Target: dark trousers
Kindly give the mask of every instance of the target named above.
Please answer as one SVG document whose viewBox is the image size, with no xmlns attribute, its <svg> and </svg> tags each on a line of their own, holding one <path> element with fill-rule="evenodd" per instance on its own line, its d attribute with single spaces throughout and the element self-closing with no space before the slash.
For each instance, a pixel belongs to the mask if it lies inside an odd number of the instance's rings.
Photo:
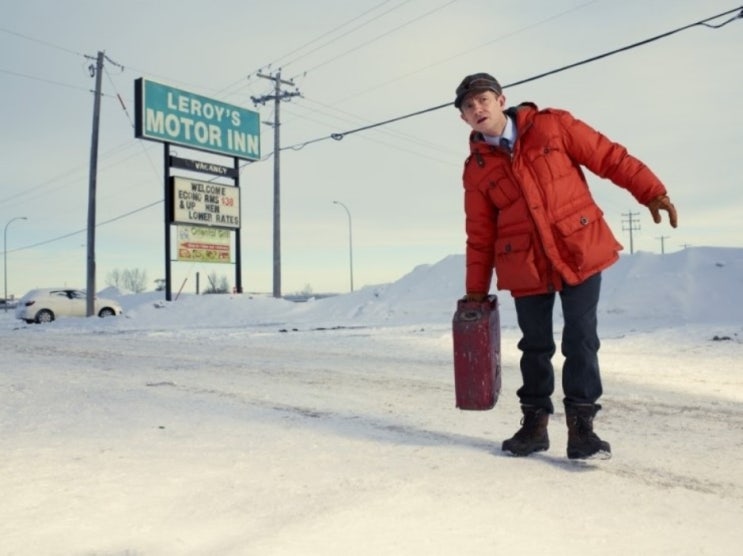
<svg viewBox="0 0 743 556">
<path fill-rule="evenodd" d="M 562 373 L 562 384 L 565 404 L 593 404 L 603 394 L 597 355 L 600 345 L 597 329 L 597 307 L 600 293 L 601 277 L 600 272 L 576 286 L 566 286 L 560 293 L 564 322 L 561 349 L 565 358 Z M 556 349 L 553 333 L 553 310 L 556 293 L 515 298 L 515 304 L 518 322 L 523 337 L 517 345 L 522 352 L 520 363 L 523 385 L 517 392 L 522 405 L 531 405 L 547 409 L 551 414 L 554 410 L 551 398 L 554 389 L 554 369 L 551 361 Z"/>
</svg>

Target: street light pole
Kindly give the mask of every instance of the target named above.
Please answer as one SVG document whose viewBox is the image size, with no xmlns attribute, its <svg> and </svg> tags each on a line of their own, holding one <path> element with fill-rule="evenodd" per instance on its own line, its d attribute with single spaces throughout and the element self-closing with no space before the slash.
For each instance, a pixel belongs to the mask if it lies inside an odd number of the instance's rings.
<svg viewBox="0 0 743 556">
<path fill-rule="evenodd" d="M 350 283 L 350 291 L 353 292 L 354 291 L 353 280 L 353 255 L 352 232 L 352 225 L 351 214 L 348 208 L 344 203 L 337 201 L 333 201 L 334 204 L 338 204 L 346 211 L 348 218 L 349 247 Z"/>
<path fill-rule="evenodd" d="M 6 223 L 4 230 L 4 246 L 3 250 L 4 258 L 4 309 L 6 313 L 8 308 L 7 287 L 7 231 L 9 226 L 13 221 L 20 220 L 27 220 L 27 217 L 15 217 Z"/>
</svg>

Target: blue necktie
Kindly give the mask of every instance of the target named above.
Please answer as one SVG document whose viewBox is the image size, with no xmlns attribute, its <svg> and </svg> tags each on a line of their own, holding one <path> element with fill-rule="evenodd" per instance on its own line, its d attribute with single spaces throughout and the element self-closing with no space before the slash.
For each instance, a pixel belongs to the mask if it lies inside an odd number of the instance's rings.
<svg viewBox="0 0 743 556">
<path fill-rule="evenodd" d="M 507 138 L 503 137 L 501 137 L 499 141 L 499 146 L 510 152 L 511 151 L 511 147 L 510 142 Z"/>
</svg>

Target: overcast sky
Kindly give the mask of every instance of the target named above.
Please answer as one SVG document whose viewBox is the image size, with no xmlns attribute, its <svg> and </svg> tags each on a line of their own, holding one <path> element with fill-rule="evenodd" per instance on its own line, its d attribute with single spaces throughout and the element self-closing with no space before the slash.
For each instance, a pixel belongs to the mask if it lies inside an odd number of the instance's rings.
<svg viewBox="0 0 743 556">
<path fill-rule="evenodd" d="M 101 290 L 113 269 L 145 269 L 151 282 L 164 276 L 163 145 L 134 138 L 134 80 L 143 77 L 258 112 L 262 121 L 273 121 L 273 105 L 255 106 L 250 97 L 271 94 L 273 83 L 257 75 L 282 71 L 282 78 L 292 79 L 301 95 L 281 104 L 281 200 L 282 292 L 349 290 L 349 228 L 344 203 L 352 214 L 354 287 L 394 281 L 414 267 L 465 251 L 461 174 L 469 130 L 452 106 L 335 140 L 328 136 L 453 101 L 454 88 L 465 74 L 487 70 L 506 85 L 742 7 L 730 0 L 533 0 L 317 0 L 313 2 L 262 0 L 164 0 L 156 1 L 5 0 L 0 24 L 1 150 L 0 226 L 25 215 L 7 228 L 8 292 L 20 296 L 33 286 L 86 286 L 86 236 L 94 79 L 88 69 L 98 51 L 105 51 L 97 186 L 96 285 Z M 717 29 L 698 26 L 626 52 L 506 90 L 509 105 L 524 101 L 564 108 L 627 147 L 663 179 L 679 212 L 679 229 L 654 225 L 646 209 L 610 182 L 590 177 L 591 187 L 617 237 L 630 251 L 629 214 L 640 226 L 633 233 L 634 251 L 671 252 L 690 246 L 742 246 L 740 215 L 743 198 L 740 163 L 743 141 L 742 19 Z M 273 272 L 273 128 L 261 126 L 262 160 L 245 166 L 241 173 L 242 279 L 244 290 L 271 292 Z M 173 262 L 173 289 L 194 290 L 197 271 L 203 284 L 210 272 L 234 282 L 233 266 Z M 215 160 L 198 152 L 175 149 L 185 158 Z"/>
</svg>

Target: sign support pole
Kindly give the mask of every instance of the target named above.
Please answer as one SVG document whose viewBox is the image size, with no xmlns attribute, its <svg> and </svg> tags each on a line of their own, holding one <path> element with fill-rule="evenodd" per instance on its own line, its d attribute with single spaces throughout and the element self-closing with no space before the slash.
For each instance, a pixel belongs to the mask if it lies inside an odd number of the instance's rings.
<svg viewBox="0 0 743 556">
<path fill-rule="evenodd" d="M 235 266 L 235 293 L 243 293 L 242 280 L 242 267 L 241 263 L 242 259 L 241 252 L 241 230 L 242 226 L 240 226 L 234 230 L 235 234 L 235 255 L 236 259 Z M 239 189 L 240 188 L 239 163 L 240 159 L 236 157 L 234 159 L 234 170 L 235 168 L 234 185 Z"/>
<path fill-rule="evenodd" d="M 171 261 L 171 209 L 173 201 L 172 196 L 172 189 L 170 185 L 170 144 L 166 142 L 164 144 L 164 207 L 164 220 L 165 224 L 164 229 L 165 257 L 165 301 L 172 301 L 172 284 Z"/>
</svg>

